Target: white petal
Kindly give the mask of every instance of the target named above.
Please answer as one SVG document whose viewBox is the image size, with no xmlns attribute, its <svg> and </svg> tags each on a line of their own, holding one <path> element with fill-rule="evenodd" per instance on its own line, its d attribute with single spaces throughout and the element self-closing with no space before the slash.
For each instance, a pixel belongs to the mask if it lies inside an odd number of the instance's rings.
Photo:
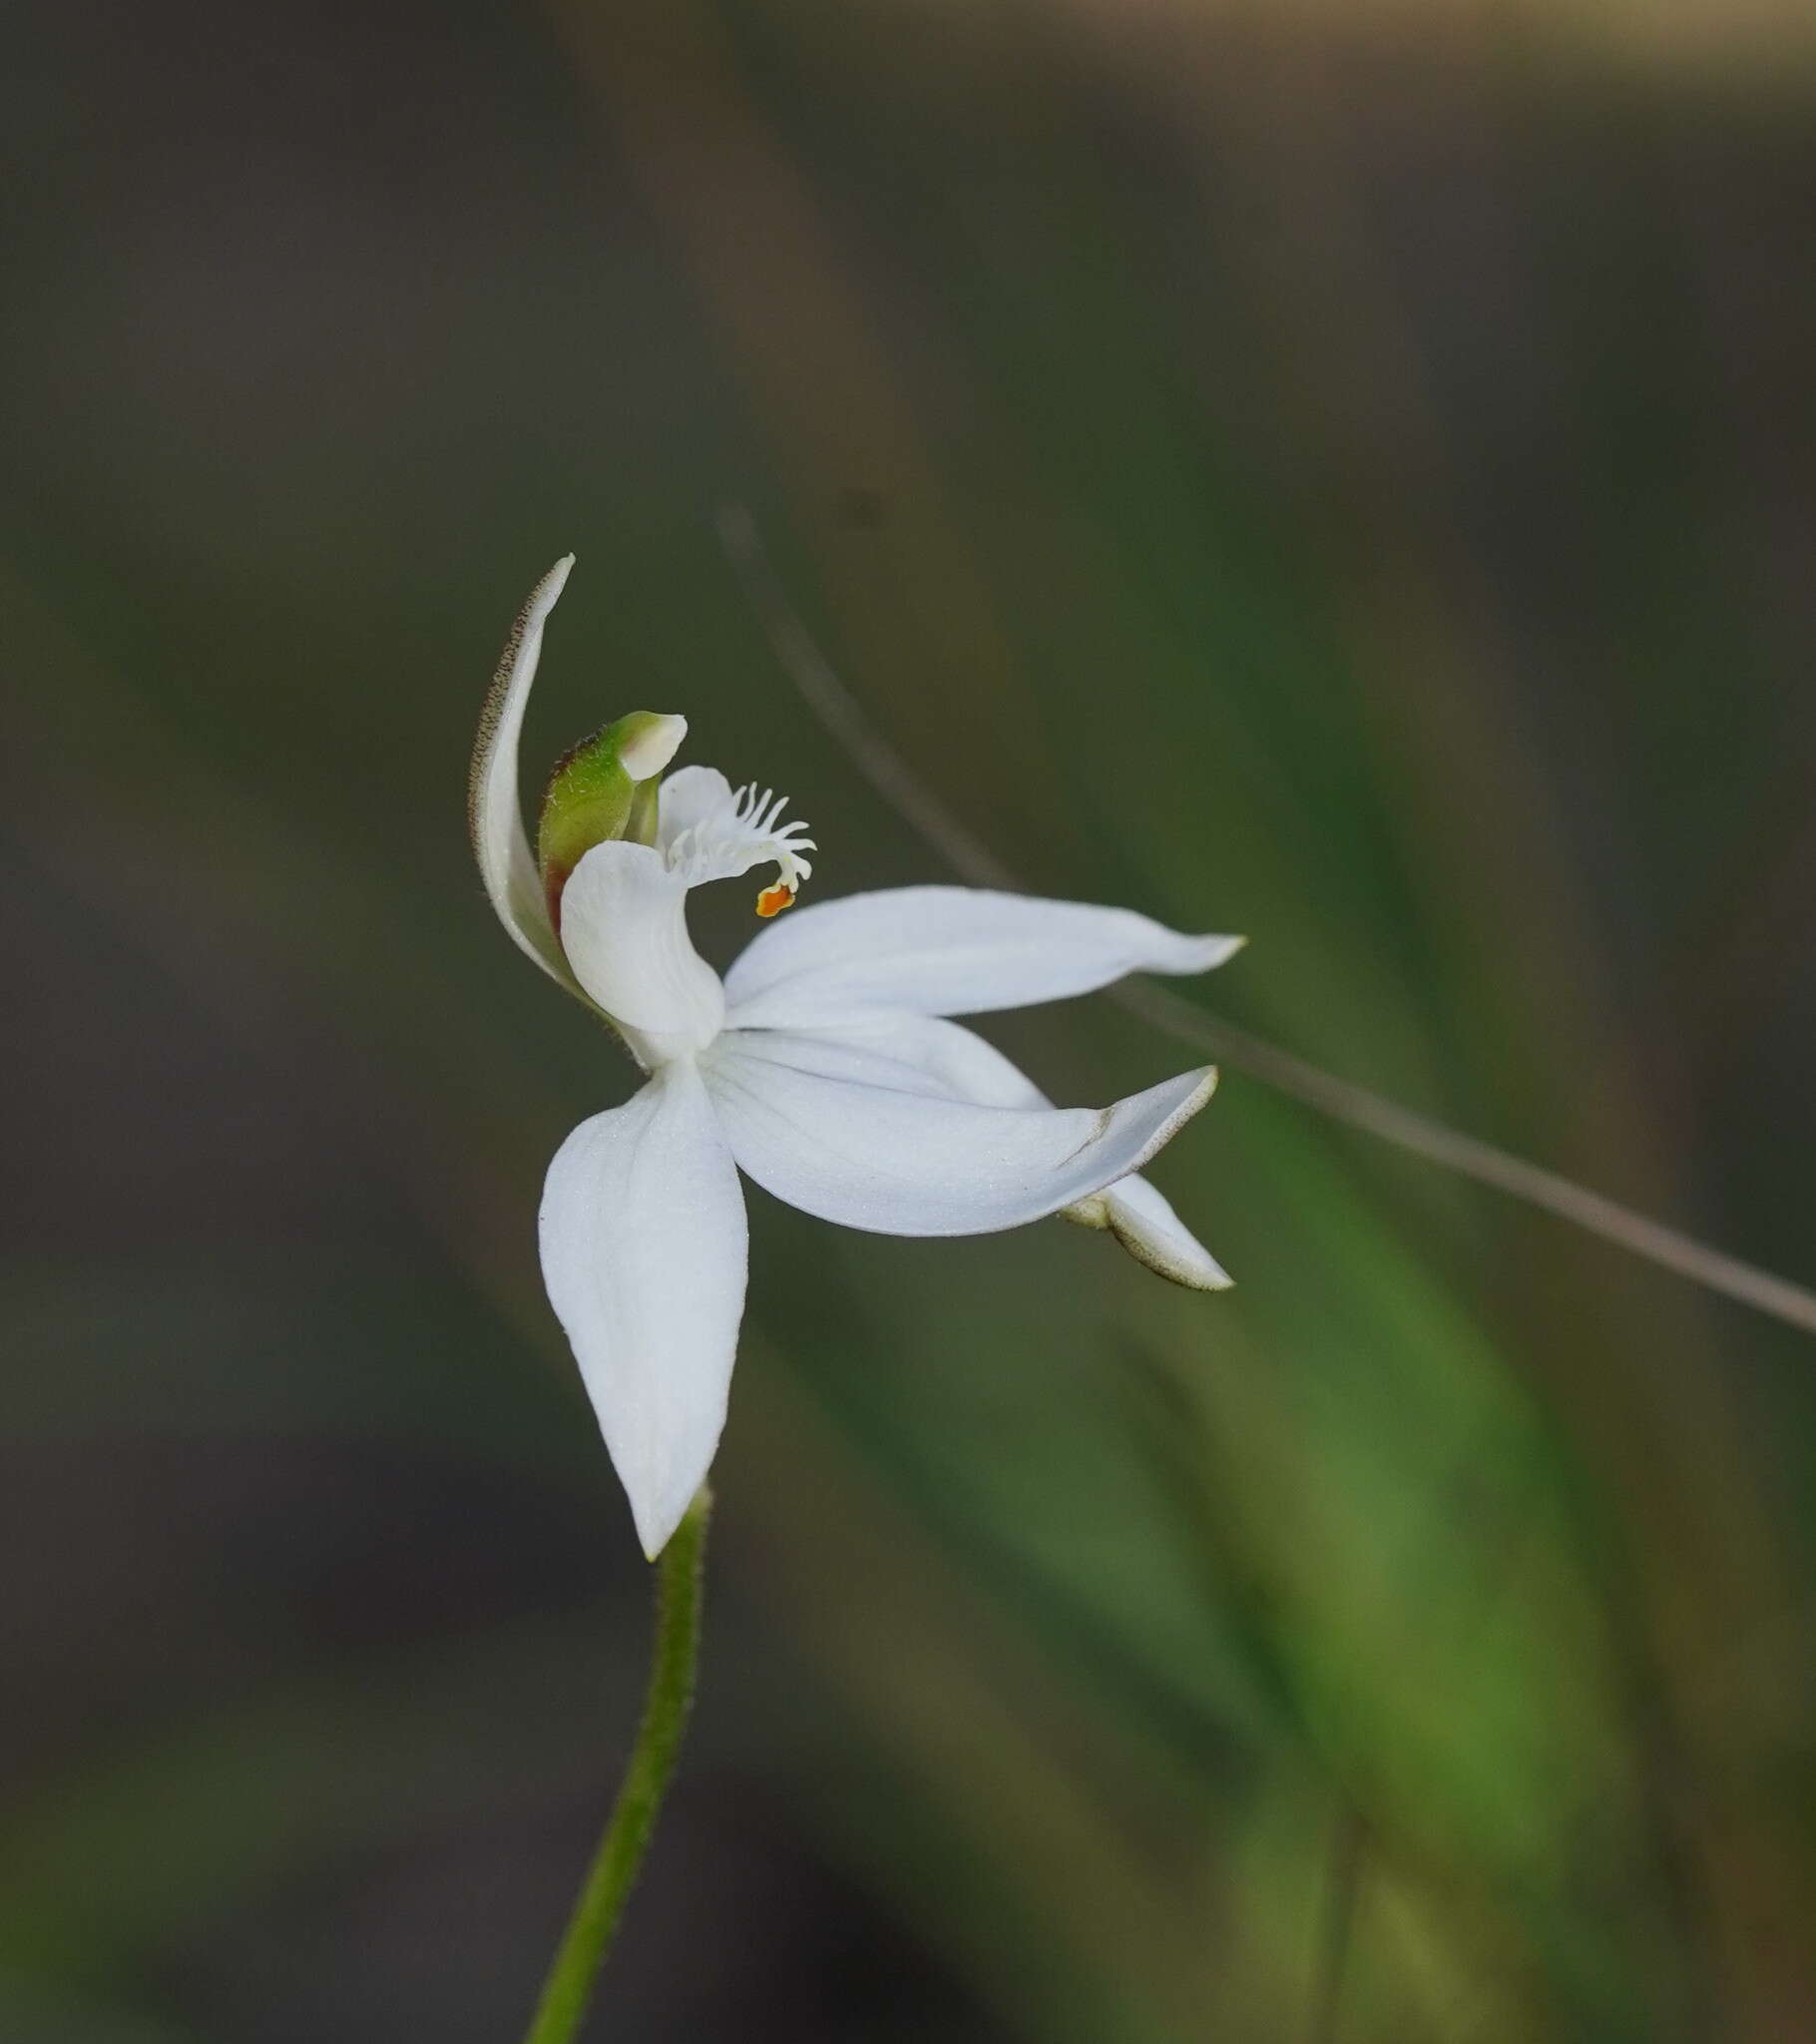
<svg viewBox="0 0 1816 2044">
<path fill-rule="evenodd" d="M 503 924 L 522 949 L 556 979 L 575 991 L 575 981 L 551 923 L 541 881 L 522 817 L 519 790 L 519 747 L 524 714 L 539 662 L 545 625 L 563 589 L 575 560 L 571 554 L 557 563 L 537 586 L 516 621 L 483 708 L 469 780 L 469 827 L 486 892 Z"/>
<path fill-rule="evenodd" d="M 1009 1058 L 971 1030 L 945 1019 L 882 1010 L 857 1021 L 806 1031 L 752 1032 L 747 1046 L 760 1055 L 763 1043 L 786 1044 L 791 1062 L 807 1058 L 822 1076 L 848 1079 L 861 1084 L 992 1107 L 1051 1108 L 1053 1103 Z"/>
<path fill-rule="evenodd" d="M 1053 1213 L 1137 1169 L 1205 1102 L 1215 1082 L 1211 1070 L 1188 1073 L 1101 1111 L 979 1106 L 942 1096 L 927 1086 L 889 1082 L 875 1055 L 843 1042 L 768 1030 L 725 1033 L 701 1066 L 738 1166 L 775 1196 L 818 1217 L 856 1229 L 910 1236 L 966 1235 L 1004 1230 Z"/>
<path fill-rule="evenodd" d="M 957 887 L 923 886 L 855 895 L 802 908 L 758 934 L 733 965 L 724 982 L 732 1020 L 737 1026 L 810 1027 L 882 1007 L 939 1015 L 975 1013 L 1028 1005 L 1090 991 L 1136 971 L 1182 974 L 1205 971 L 1229 958 L 1242 938 L 1178 934 L 1135 911 Z"/>
<path fill-rule="evenodd" d="M 929 1092 L 982 1105 L 1009 1107 L 1048 1107 L 1047 1096 L 1003 1053 L 968 1029 L 948 1020 L 884 1012 L 857 1023 L 815 1032 L 827 1075 L 849 1077 L 899 1090 Z M 1233 1281 L 1207 1250 L 1191 1235 L 1164 1197 L 1141 1176 L 1130 1175 L 1062 1211 L 1065 1218 L 1086 1227 L 1109 1231 L 1130 1254 L 1155 1273 L 1192 1289 L 1223 1289 Z"/>
<path fill-rule="evenodd" d="M 562 895 L 562 944 L 583 988 L 625 1032 L 634 1051 L 648 1068 L 698 1050 L 711 1040 L 723 1018 L 723 999 L 717 975 L 694 951 L 685 922 L 686 881 L 670 870 L 657 848 L 616 839 L 591 847 L 577 864 Z"/>
<path fill-rule="evenodd" d="M 696 1068 L 684 1062 L 662 1071 L 627 1105 L 584 1121 L 561 1147 L 548 1173 L 541 1213 L 541 1257 L 549 1296 L 573 1347 L 646 1551 L 653 1559 L 670 1537 L 707 1472 L 723 1423 L 748 1269 L 746 1221 L 735 1169 Z"/>
</svg>

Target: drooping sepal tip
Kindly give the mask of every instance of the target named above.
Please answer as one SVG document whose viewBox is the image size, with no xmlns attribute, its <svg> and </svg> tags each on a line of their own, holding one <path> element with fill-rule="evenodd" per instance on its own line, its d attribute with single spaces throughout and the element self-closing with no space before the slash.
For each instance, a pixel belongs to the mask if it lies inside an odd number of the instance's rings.
<svg viewBox="0 0 1816 2044">
<path fill-rule="evenodd" d="M 559 929 L 560 897 L 569 877 L 585 853 L 599 843 L 627 838 L 645 843 L 655 842 L 660 777 L 677 753 L 688 729 L 684 717 L 638 711 L 616 721 L 572 748 L 557 764 L 542 804 L 537 830 L 537 862 L 551 918 Z"/>
</svg>

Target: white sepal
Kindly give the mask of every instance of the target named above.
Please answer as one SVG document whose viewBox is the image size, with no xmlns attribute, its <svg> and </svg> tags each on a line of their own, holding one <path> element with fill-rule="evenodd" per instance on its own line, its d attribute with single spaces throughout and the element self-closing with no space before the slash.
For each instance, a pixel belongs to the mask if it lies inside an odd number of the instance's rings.
<svg viewBox="0 0 1816 2044">
<path fill-rule="evenodd" d="M 815 1032 L 827 1054 L 843 1057 L 847 1075 L 906 1091 L 928 1091 L 981 1105 L 1049 1107 L 1048 1097 L 1006 1056 L 974 1032 L 950 1020 L 883 1012 L 855 1023 Z M 1144 1178 L 1133 1174 L 1061 1210 L 1063 1218 L 1089 1228 L 1110 1232 L 1123 1248 L 1152 1272 L 1191 1289 L 1223 1289 L 1234 1281 L 1185 1227 L 1164 1197 Z"/>
<path fill-rule="evenodd" d="M 751 1031 L 747 1042 L 758 1049 L 766 1042 L 792 1044 L 811 1037 L 813 1067 L 824 1076 L 846 1078 L 862 1084 L 989 1107 L 1052 1108 L 1053 1102 L 1005 1055 L 974 1032 L 953 1021 L 897 1011 L 879 1011 L 857 1020 L 797 1031 Z"/>
<path fill-rule="evenodd" d="M 562 592 L 575 559 L 568 554 L 537 585 L 515 623 L 484 706 L 469 778 L 469 828 L 488 898 L 506 929 L 526 954 L 571 991 L 579 991 L 549 916 L 542 883 L 522 817 L 519 787 L 519 750 L 524 714 L 538 666 L 546 623 Z"/>
<path fill-rule="evenodd" d="M 968 1014 L 1025 1006 L 1091 991 L 1136 971 L 1191 974 L 1222 964 L 1242 943 L 1241 937 L 1179 934 L 1132 910 L 947 886 L 922 886 L 861 894 L 808 906 L 757 934 L 726 974 L 726 998 L 733 1026 L 796 1027 L 852 1019 L 880 1007 L 934 1015 Z"/>
<path fill-rule="evenodd" d="M 856 1075 L 863 1054 L 810 1034 L 726 1031 L 702 1062 L 702 1072 L 739 1167 L 780 1200 L 828 1221 L 861 1230 L 908 1236 L 952 1236 L 1000 1231 L 1050 1215 L 1139 1168 L 1208 1098 L 1215 1079 L 1210 1070 L 1188 1073 L 1100 1111 L 981 1106 Z"/>
<path fill-rule="evenodd" d="M 549 1296 L 572 1345 L 648 1555 L 654 1558 L 668 1541 L 707 1471 L 722 1427 L 747 1278 L 746 1216 L 734 1165 L 694 1065 L 683 1061 L 661 1070 L 630 1103 L 581 1123 L 558 1152 L 548 1173 L 541 1212 L 542 1265 Z"/>
</svg>

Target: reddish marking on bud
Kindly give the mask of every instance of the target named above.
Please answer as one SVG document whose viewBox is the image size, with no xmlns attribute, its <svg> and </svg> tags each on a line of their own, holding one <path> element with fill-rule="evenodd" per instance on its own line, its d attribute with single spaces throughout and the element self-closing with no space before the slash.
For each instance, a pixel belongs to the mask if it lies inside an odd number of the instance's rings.
<svg viewBox="0 0 1816 2044">
<path fill-rule="evenodd" d="M 755 907 L 757 916 L 766 919 L 771 918 L 794 904 L 794 890 L 781 882 L 762 890 L 757 897 Z"/>
<path fill-rule="evenodd" d="M 545 897 L 553 927 L 559 937 L 561 926 L 561 903 L 566 884 L 573 871 L 573 861 L 551 861 L 546 864 L 542 875 Z"/>
</svg>

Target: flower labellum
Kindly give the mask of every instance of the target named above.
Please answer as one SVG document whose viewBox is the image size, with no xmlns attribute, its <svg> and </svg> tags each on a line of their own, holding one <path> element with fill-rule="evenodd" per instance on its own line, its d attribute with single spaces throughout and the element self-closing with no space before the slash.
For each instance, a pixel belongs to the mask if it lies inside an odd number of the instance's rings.
<svg viewBox="0 0 1816 2044">
<path fill-rule="evenodd" d="M 1191 974 L 1223 964 L 1243 939 L 1179 934 L 1133 911 L 939 884 L 887 890 L 815 904 L 777 921 L 811 873 L 815 843 L 782 797 L 697 766 L 664 776 L 687 730 L 683 718 L 641 712 L 618 720 L 564 758 L 549 785 L 533 855 L 518 801 L 518 746 L 545 627 L 573 564 L 568 556 L 536 588 L 513 630 L 483 712 L 470 782 L 471 835 L 489 899 L 519 947 L 614 1026 L 648 1077 L 631 1101 L 581 1123 L 550 1165 L 539 1222 L 544 1279 L 581 1369 L 648 1555 L 662 1551 L 705 1475 L 722 1428 L 746 1285 L 747 1232 L 739 1172 L 800 1210 L 846 1227 L 907 1237 L 992 1233 L 1056 1214 L 1113 1234 L 1138 1261 L 1184 1286 L 1221 1289 L 1229 1278 L 1138 1171 L 1211 1096 L 1214 1069 L 1192 1071 L 1103 1109 L 1059 1109 L 998 1050 L 950 1018 L 1082 994 L 1137 971 Z M 690 889 L 773 867 L 753 906 L 766 923 L 722 978 L 692 948 L 684 910 Z"/>
</svg>

